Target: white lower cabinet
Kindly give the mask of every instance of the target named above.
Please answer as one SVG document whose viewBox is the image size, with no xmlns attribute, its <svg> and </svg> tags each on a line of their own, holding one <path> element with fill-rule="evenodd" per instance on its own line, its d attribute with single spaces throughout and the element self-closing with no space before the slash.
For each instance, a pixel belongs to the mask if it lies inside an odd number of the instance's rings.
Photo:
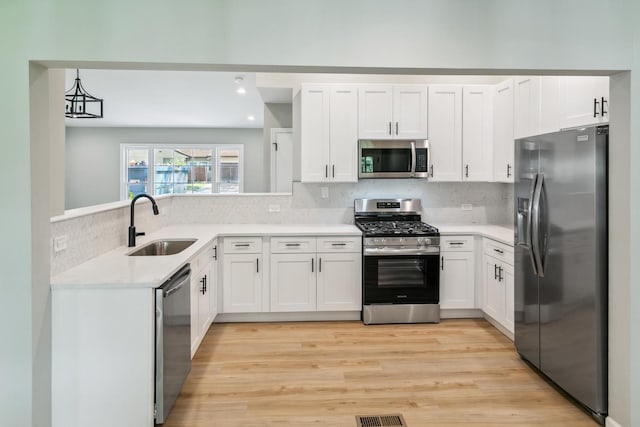
<svg viewBox="0 0 640 427">
<path fill-rule="evenodd" d="M 361 245 L 359 237 L 337 237 L 275 237 L 271 238 L 270 287 L 270 312 L 333 311 L 361 311 Z"/>
<path fill-rule="evenodd" d="M 362 309 L 362 286 L 361 273 L 362 257 L 361 253 L 318 253 L 317 294 L 317 311 L 358 311 Z"/>
<path fill-rule="evenodd" d="M 264 311 L 263 302 L 263 272 L 262 239 L 258 237 L 234 237 L 232 238 L 224 238 L 223 245 L 223 269 L 222 273 L 223 313 L 254 313 Z"/>
<path fill-rule="evenodd" d="M 193 357 L 208 330 L 215 315 L 212 311 L 212 301 L 215 301 L 215 295 L 217 291 L 215 276 L 214 243 L 209 245 L 192 259 L 190 263 L 191 267 L 191 281 L 190 283 L 191 291 L 191 356 Z"/>
<path fill-rule="evenodd" d="M 271 255 L 271 284 L 270 288 L 271 300 L 270 311 L 275 312 L 306 311 L 316 311 L 316 268 L 315 253 L 277 253 Z"/>
<path fill-rule="evenodd" d="M 475 256 L 473 249 L 474 236 L 448 236 L 441 239 L 440 287 L 440 306 L 444 309 L 471 309 L 475 308 Z"/>
<path fill-rule="evenodd" d="M 513 255 L 513 248 L 507 245 L 485 238 L 483 244 L 483 271 L 484 277 L 483 286 L 484 290 L 483 307 L 483 311 L 493 320 L 506 329 L 509 333 L 514 333 L 514 278 Z"/>
</svg>

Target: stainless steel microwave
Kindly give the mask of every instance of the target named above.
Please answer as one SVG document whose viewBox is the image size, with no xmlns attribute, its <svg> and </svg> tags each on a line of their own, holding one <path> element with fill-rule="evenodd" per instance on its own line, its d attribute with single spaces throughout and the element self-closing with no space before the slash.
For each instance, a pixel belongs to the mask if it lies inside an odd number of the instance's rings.
<svg viewBox="0 0 640 427">
<path fill-rule="evenodd" d="M 429 145 L 427 140 L 359 140 L 359 154 L 360 164 L 358 178 L 425 178 L 429 176 L 428 170 L 429 160 Z"/>
</svg>

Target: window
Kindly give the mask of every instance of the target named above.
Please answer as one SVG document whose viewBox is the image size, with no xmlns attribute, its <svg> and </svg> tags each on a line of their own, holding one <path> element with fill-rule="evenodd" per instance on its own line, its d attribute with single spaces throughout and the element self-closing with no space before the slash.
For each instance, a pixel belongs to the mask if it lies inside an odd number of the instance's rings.
<svg viewBox="0 0 640 427">
<path fill-rule="evenodd" d="M 141 193 L 150 193 L 154 195 L 196 193 L 239 193 L 243 191 L 243 145 L 197 145 L 121 144 L 122 162 L 122 189 L 121 200 L 130 199 Z"/>
</svg>

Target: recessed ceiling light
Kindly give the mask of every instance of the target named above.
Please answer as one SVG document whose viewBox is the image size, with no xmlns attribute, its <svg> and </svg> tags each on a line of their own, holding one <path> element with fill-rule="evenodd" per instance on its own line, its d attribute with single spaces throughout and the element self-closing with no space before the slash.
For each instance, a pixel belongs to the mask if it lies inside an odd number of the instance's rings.
<svg viewBox="0 0 640 427">
<path fill-rule="evenodd" d="M 237 76 L 234 78 L 234 82 L 237 84 L 241 84 L 242 83 L 244 79 L 243 76 Z"/>
<path fill-rule="evenodd" d="M 239 87 L 236 91 L 238 94 L 242 95 L 246 94 L 246 89 L 243 87 Z"/>
<path fill-rule="evenodd" d="M 256 118 L 252 115 L 250 115 L 246 118 L 250 121 L 254 121 L 255 119 Z"/>
</svg>

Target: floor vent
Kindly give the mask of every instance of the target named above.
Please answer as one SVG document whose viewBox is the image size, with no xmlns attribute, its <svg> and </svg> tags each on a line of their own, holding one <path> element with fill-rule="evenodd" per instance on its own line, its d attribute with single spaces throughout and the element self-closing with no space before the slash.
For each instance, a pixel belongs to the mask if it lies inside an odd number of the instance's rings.
<svg viewBox="0 0 640 427">
<path fill-rule="evenodd" d="M 364 416 L 356 416 L 357 427 L 405 427 L 407 426 L 402 415 L 398 414 L 394 414 L 392 415 L 386 415 Z"/>
</svg>

